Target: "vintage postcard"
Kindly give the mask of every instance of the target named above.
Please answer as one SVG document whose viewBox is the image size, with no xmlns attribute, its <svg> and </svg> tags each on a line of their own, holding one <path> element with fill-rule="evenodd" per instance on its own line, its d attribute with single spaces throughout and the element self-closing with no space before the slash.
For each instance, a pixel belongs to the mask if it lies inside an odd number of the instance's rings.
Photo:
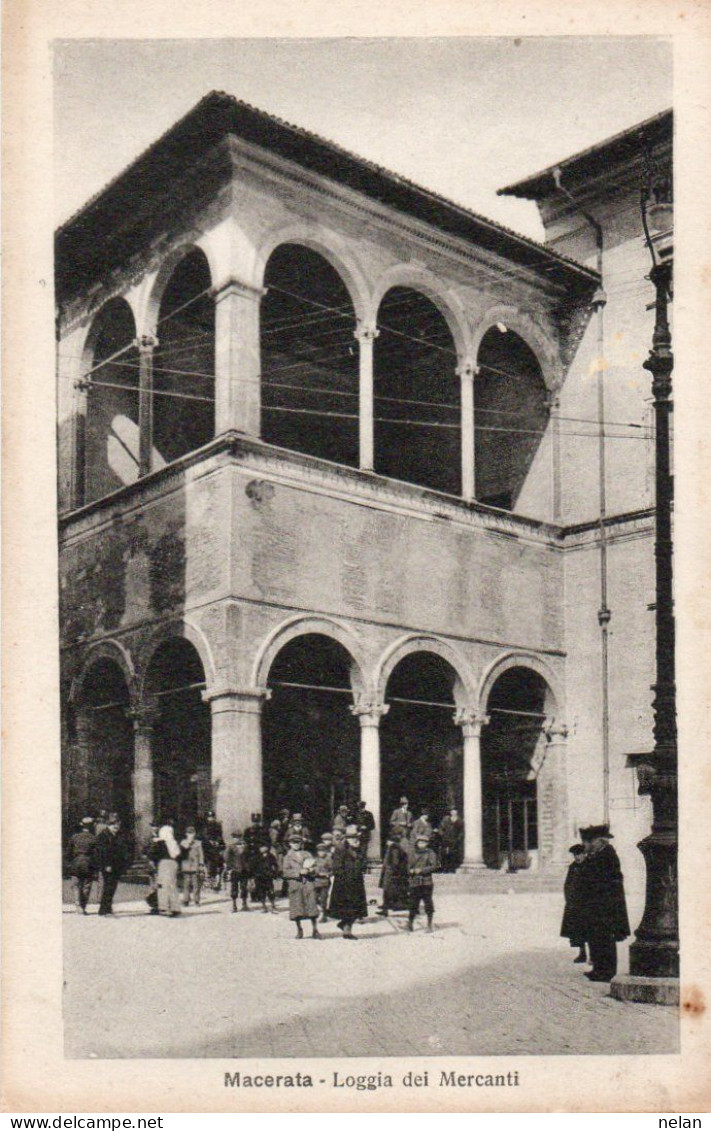
<svg viewBox="0 0 711 1131">
<path fill-rule="evenodd" d="M 6 9 L 5 503 L 5 1111 L 703 1111 L 708 1101 L 707 728 L 707 397 L 709 37 L 708 11 L 633 3 L 498 13 L 483 4 L 287 13 L 284 4 L 251 19 L 206 6 L 86 7 L 16 1 Z"/>
</svg>

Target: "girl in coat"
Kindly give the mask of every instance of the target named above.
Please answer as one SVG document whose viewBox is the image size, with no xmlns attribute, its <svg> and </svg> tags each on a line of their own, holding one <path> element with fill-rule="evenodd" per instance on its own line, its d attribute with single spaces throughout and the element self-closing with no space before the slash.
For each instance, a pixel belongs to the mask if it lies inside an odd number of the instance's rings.
<svg viewBox="0 0 711 1131">
<path fill-rule="evenodd" d="M 289 918 L 296 923 L 298 940 L 304 938 L 302 923 L 304 919 L 310 920 L 312 927 L 312 938 L 322 938 L 317 929 L 318 907 L 315 885 L 315 876 L 316 862 L 312 856 L 304 850 L 302 836 L 292 833 L 289 838 L 289 849 L 284 858 L 283 865 L 283 876 L 288 882 L 289 908 Z"/>
<path fill-rule="evenodd" d="M 333 850 L 333 882 L 328 911 L 330 916 L 339 919 L 337 925 L 346 939 L 355 939 L 352 930 L 354 921 L 367 917 L 367 905 L 360 850 L 360 839 L 356 826 L 349 826 L 346 831 L 345 843 Z"/>
</svg>

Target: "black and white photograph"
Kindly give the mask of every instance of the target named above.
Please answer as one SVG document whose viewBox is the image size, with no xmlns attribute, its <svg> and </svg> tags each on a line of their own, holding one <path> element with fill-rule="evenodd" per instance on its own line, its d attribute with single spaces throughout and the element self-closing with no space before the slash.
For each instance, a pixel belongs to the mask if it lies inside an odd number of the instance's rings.
<svg viewBox="0 0 711 1131">
<path fill-rule="evenodd" d="M 56 629 L 55 794 L 25 820 L 53 845 L 57 899 L 48 910 L 61 934 L 61 1041 L 65 1062 L 112 1062 L 220 1062 L 218 1102 L 237 1107 L 271 1068 L 294 1097 L 315 1086 L 341 1104 L 400 1087 L 436 1089 L 443 1105 L 461 1088 L 477 1102 L 513 1106 L 523 1064 L 565 1058 L 678 1058 L 687 1014 L 703 1013 L 704 994 L 679 975 L 687 944 L 679 917 L 678 628 L 674 401 L 693 377 L 675 358 L 675 63 L 671 36 L 617 34 L 172 38 L 169 24 L 162 38 L 56 37 L 46 60 L 53 88 L 53 290 L 56 348 Z"/>
</svg>

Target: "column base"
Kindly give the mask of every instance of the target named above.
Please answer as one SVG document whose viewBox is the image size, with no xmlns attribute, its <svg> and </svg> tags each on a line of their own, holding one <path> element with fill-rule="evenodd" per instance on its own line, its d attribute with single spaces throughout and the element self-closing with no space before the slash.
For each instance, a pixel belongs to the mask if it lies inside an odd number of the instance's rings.
<svg viewBox="0 0 711 1131">
<path fill-rule="evenodd" d="M 615 976 L 610 985 L 610 994 L 616 1000 L 678 1007 L 680 1000 L 679 980 L 675 978 L 665 977 L 656 978 L 652 977 L 626 974 Z"/>
<path fill-rule="evenodd" d="M 484 861 L 466 860 L 457 868 L 456 873 L 459 874 L 478 873 L 488 868 Z"/>
</svg>

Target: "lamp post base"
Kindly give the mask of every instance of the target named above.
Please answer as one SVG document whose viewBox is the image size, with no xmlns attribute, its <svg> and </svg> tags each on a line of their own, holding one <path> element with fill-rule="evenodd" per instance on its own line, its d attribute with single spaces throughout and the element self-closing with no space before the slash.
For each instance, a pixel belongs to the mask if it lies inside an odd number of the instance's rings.
<svg viewBox="0 0 711 1131">
<path fill-rule="evenodd" d="M 679 978 L 667 977 L 652 977 L 623 974 L 615 977 L 610 984 L 610 994 L 615 999 L 621 1001 L 672 1006 L 679 1006 L 680 999 Z"/>
</svg>

